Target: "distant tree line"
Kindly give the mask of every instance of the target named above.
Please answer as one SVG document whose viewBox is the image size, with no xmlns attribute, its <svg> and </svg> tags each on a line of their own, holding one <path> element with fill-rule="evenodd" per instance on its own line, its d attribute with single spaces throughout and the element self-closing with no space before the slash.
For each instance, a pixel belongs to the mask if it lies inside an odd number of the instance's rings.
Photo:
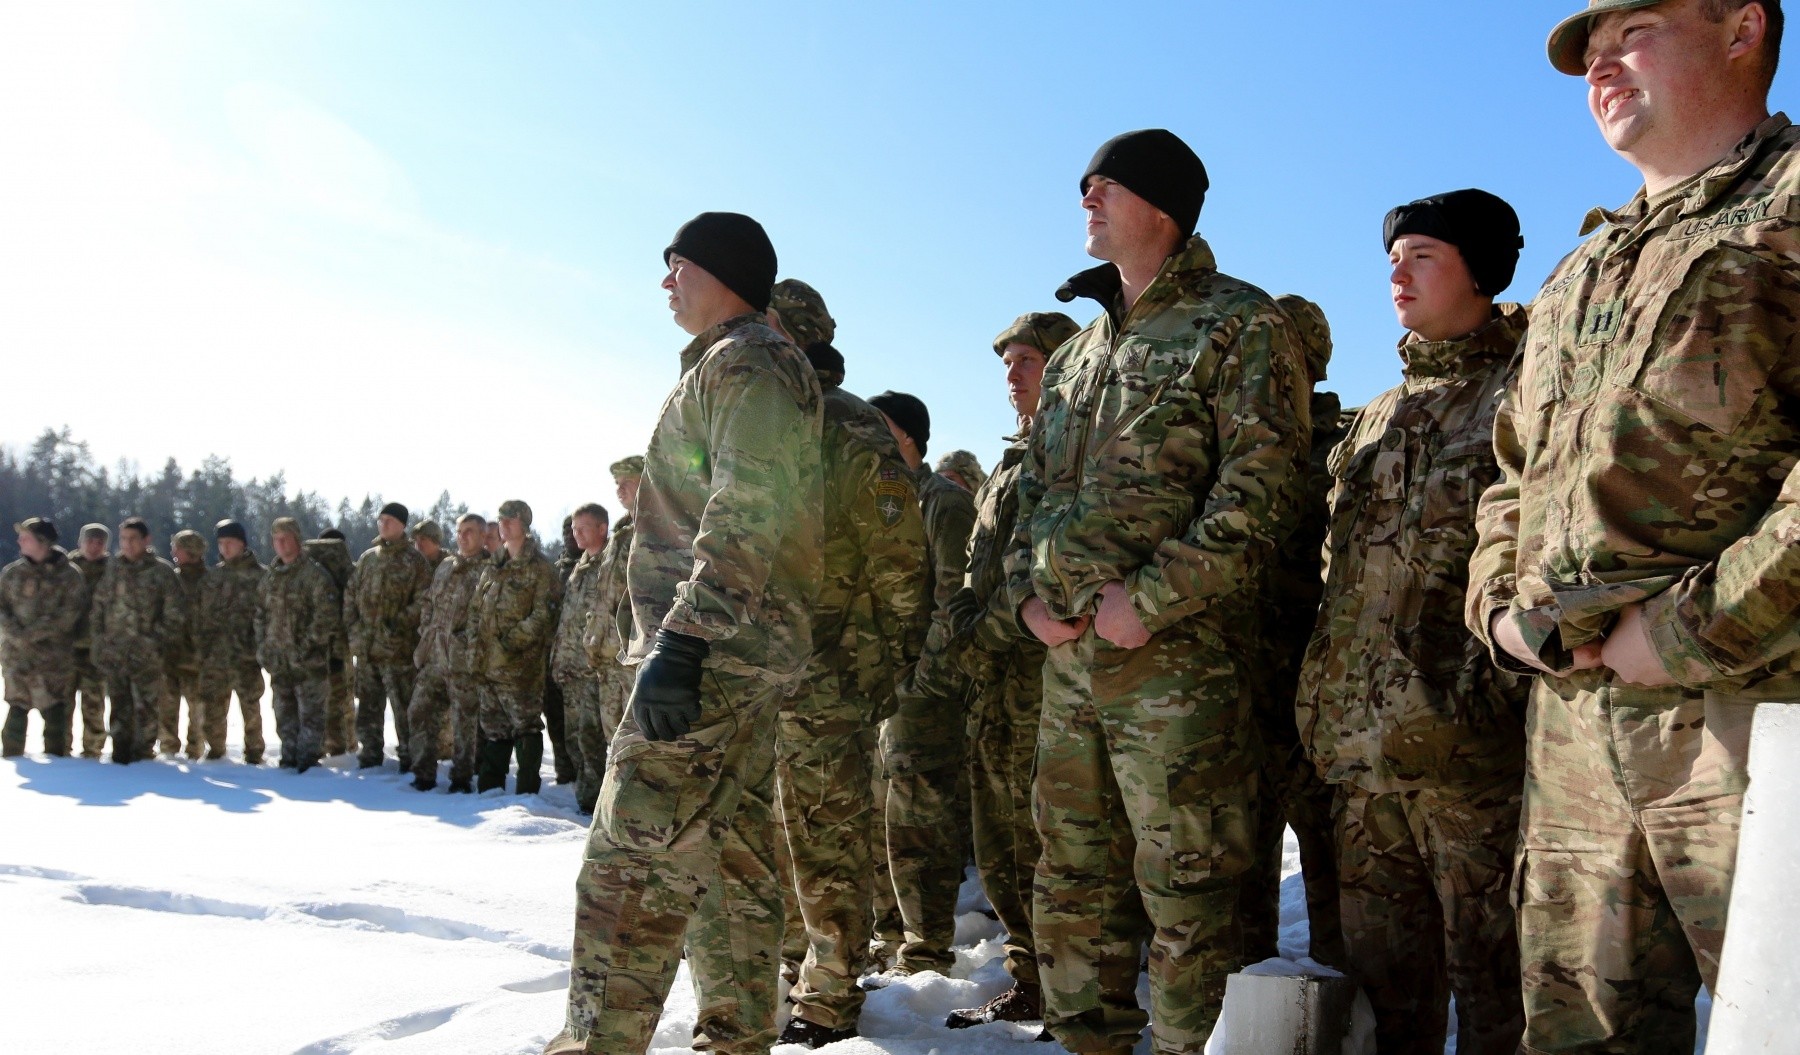
<svg viewBox="0 0 1800 1055">
<path fill-rule="evenodd" d="M 123 460 L 110 469 L 97 464 L 86 442 L 75 440 L 68 427 L 46 430 L 22 452 L 0 445 L 0 565 L 19 557 L 13 525 L 31 516 L 48 516 L 56 523 L 64 548 L 75 549 L 82 524 L 103 523 L 116 534 L 120 521 L 139 515 L 149 524 L 157 551 L 167 557 L 169 540 L 176 531 L 189 528 L 204 535 L 211 546 L 213 525 L 226 518 L 243 522 L 259 559 L 270 561 L 269 528 L 281 516 L 294 516 L 308 538 L 332 526 L 343 532 L 352 555 L 359 554 L 376 535 L 376 518 L 384 500 L 379 493 L 366 494 L 354 505 L 347 497 L 333 506 L 314 491 L 299 491 L 290 496 L 283 472 L 241 483 L 234 476 L 228 458 L 208 455 L 197 469 L 185 473 L 173 457 L 156 474 L 142 474 L 135 464 Z M 412 519 L 435 518 L 444 529 L 450 546 L 454 520 L 469 509 L 444 491 L 429 509 L 412 509 Z M 561 548 L 559 538 L 547 550 L 554 560 Z"/>
</svg>

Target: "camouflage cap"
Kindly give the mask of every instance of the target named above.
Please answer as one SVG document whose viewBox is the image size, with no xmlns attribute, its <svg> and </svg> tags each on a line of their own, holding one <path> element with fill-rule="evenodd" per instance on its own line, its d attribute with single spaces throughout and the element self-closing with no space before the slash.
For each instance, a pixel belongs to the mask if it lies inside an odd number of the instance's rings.
<svg viewBox="0 0 1800 1055">
<path fill-rule="evenodd" d="M 291 517 L 280 517 L 273 521 L 271 528 L 271 535 L 284 532 L 299 541 L 303 537 L 301 528 L 297 520 Z"/>
<path fill-rule="evenodd" d="M 171 540 L 171 544 L 174 548 L 199 556 L 203 556 L 207 547 L 205 539 L 195 531 L 184 529 L 176 533 Z"/>
<path fill-rule="evenodd" d="M 1276 304 L 1291 320 L 1305 356 L 1308 372 L 1314 385 L 1327 378 L 1327 368 L 1333 349 L 1328 321 L 1319 305 L 1295 294 L 1286 294 L 1276 298 Z"/>
<path fill-rule="evenodd" d="M 15 531 L 20 534 L 32 534 L 44 542 L 53 544 L 58 541 L 58 531 L 51 519 L 43 517 L 33 517 L 15 524 Z"/>
<path fill-rule="evenodd" d="M 835 336 L 835 321 L 829 314 L 821 295 L 807 283 L 789 278 L 776 283 L 773 287 L 770 306 L 776 313 L 785 329 L 796 345 L 802 348 L 816 342 L 831 342 Z"/>
<path fill-rule="evenodd" d="M 435 520 L 425 519 L 414 524 L 410 530 L 411 535 L 415 539 L 422 537 L 430 539 L 440 546 L 444 543 L 443 531 L 440 526 Z"/>
<path fill-rule="evenodd" d="M 1048 357 L 1059 347 L 1080 331 L 1081 327 L 1068 316 L 1059 312 L 1030 312 L 1020 316 L 994 339 L 993 346 L 996 355 L 1003 355 L 1006 346 L 1017 343 L 1033 347 Z"/>
<path fill-rule="evenodd" d="M 978 460 L 971 452 L 964 450 L 954 450 L 940 457 L 935 469 L 939 474 L 954 473 L 973 490 L 978 490 L 987 477 Z"/>
<path fill-rule="evenodd" d="M 1607 13 L 1655 6 L 1666 0 L 1589 0 L 1587 9 L 1564 19 L 1552 31 L 1548 39 L 1547 46 L 1550 63 L 1557 71 L 1574 76 L 1583 76 L 1587 71 L 1585 55 L 1593 19 Z"/>
<path fill-rule="evenodd" d="M 633 476 L 642 476 L 645 468 L 645 458 L 640 455 L 633 455 L 615 462 L 610 467 L 609 471 L 616 480 L 622 477 Z"/>
<path fill-rule="evenodd" d="M 107 526 L 97 523 L 88 523 L 81 528 L 79 537 L 83 540 L 91 538 L 98 538 L 104 541 L 110 540 L 111 532 Z"/>
<path fill-rule="evenodd" d="M 530 527 L 532 520 L 532 511 L 529 505 L 522 500 L 513 499 L 504 501 L 499 507 L 498 516 L 502 518 L 516 518 L 521 520 L 524 526 Z"/>
</svg>

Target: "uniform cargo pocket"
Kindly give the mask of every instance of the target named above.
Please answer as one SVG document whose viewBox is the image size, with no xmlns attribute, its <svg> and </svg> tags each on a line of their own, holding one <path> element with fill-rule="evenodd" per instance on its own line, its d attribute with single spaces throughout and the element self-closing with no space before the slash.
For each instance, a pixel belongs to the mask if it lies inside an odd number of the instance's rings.
<svg viewBox="0 0 1800 1055">
<path fill-rule="evenodd" d="M 1179 887 L 1236 876 L 1248 868 L 1252 853 L 1253 812 L 1257 777 L 1253 768 L 1244 763 L 1243 752 L 1231 735 L 1211 737 L 1178 756 L 1168 772 L 1170 884 Z"/>
<path fill-rule="evenodd" d="M 610 760 L 597 806 L 595 823 L 616 846 L 645 851 L 668 851 L 709 800 L 720 774 L 724 751 L 708 747 L 695 748 L 692 741 L 657 742 L 639 740 L 622 745 Z"/>
</svg>

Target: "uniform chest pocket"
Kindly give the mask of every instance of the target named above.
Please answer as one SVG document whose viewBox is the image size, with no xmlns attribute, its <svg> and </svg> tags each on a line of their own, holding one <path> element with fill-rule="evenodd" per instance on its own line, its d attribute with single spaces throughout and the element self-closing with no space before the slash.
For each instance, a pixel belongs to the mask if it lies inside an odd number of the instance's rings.
<svg viewBox="0 0 1800 1055">
<path fill-rule="evenodd" d="M 1416 520 L 1423 540 L 1466 539 L 1473 543 L 1475 515 L 1482 493 L 1498 479 L 1499 471 L 1493 449 L 1490 425 L 1486 430 L 1453 438 L 1436 453 L 1416 497 Z"/>
<path fill-rule="evenodd" d="M 1688 261 L 1677 282 L 1671 282 L 1646 305 L 1643 322 L 1655 324 L 1647 339 L 1639 339 L 1621 365 L 1621 375 L 1633 390 L 1684 418 L 1727 436 L 1736 432 L 1760 400 L 1775 362 L 1786 352 L 1794 321 L 1788 308 L 1800 297 L 1800 282 L 1789 268 L 1751 247 L 1717 244 Z"/>
</svg>

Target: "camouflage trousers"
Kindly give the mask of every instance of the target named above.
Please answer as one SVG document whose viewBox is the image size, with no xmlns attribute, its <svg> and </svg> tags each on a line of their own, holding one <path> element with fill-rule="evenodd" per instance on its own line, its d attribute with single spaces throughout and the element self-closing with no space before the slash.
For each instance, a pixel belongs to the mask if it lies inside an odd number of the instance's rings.
<svg viewBox="0 0 1800 1055">
<path fill-rule="evenodd" d="M 551 749 L 556 782 L 560 784 L 578 781 L 582 763 L 579 743 L 568 734 L 567 703 L 562 685 L 549 675 L 547 670 L 543 684 L 543 697 L 540 711 Z"/>
<path fill-rule="evenodd" d="M 533 681 L 522 684 L 488 679 L 483 684 L 480 698 L 479 727 L 481 738 L 487 740 L 511 740 L 530 733 L 542 733 L 544 729 L 542 710 L 543 688 L 541 683 Z"/>
<path fill-rule="evenodd" d="M 1716 984 L 1739 832 L 1753 704 L 1741 698 L 1670 688 L 1651 689 L 1618 684 L 1604 672 L 1583 672 L 1567 677 L 1542 677 L 1534 685 L 1527 728 L 1527 765 L 1516 889 L 1526 1022 L 1524 1052 L 1689 1054 L 1695 1047 L 1694 1001 L 1699 986 Z"/>
<path fill-rule="evenodd" d="M 913 970 L 946 972 L 955 962 L 952 950 L 958 894 L 968 853 L 968 788 L 966 766 L 965 703 L 961 700 L 905 696 L 895 714 L 880 726 L 880 743 L 886 779 L 885 845 L 889 877 L 904 936 L 897 950 L 897 963 Z"/>
<path fill-rule="evenodd" d="M 272 675 L 271 680 L 271 694 L 277 735 L 281 743 L 281 761 L 283 765 L 313 765 L 322 757 L 329 690 L 329 674 L 321 674 L 313 676 Z"/>
<path fill-rule="evenodd" d="M 1005 967 L 1018 985 L 1035 990 L 1039 982 L 1031 919 L 1032 884 L 1042 846 L 1031 816 L 1031 799 L 1043 698 L 1044 648 L 1027 643 L 1003 655 L 994 656 L 993 677 L 979 685 L 967 721 L 968 758 L 975 862 L 983 890 L 1000 923 L 1006 928 Z"/>
<path fill-rule="evenodd" d="M 107 738 L 106 693 L 106 680 L 102 673 L 92 665 L 85 652 L 78 652 L 76 667 L 76 687 L 79 694 L 79 714 L 81 725 L 81 757 L 98 758 L 104 751 Z M 67 717 L 72 740 L 75 709 L 71 708 Z"/>
<path fill-rule="evenodd" d="M 1260 739 L 1250 716 L 1237 655 L 1216 633 L 1191 621 L 1158 632 L 1139 650 L 1118 650 L 1088 630 L 1079 640 L 1048 650 L 1034 792 L 1034 819 L 1043 845 L 1033 891 L 1033 923 L 1047 1026 L 1058 1041 L 1076 1053 L 1124 1053 L 1134 1046 L 1147 1019 L 1135 996 L 1141 950 L 1148 941 L 1152 1050 L 1158 1053 L 1199 1052 L 1217 1019 L 1228 975 L 1243 966 L 1239 908 L 1241 879 L 1251 864 Z"/>
<path fill-rule="evenodd" d="M 158 713 L 165 688 L 165 672 L 162 664 L 154 661 L 126 660 L 107 671 L 108 697 L 110 702 L 109 735 L 112 741 L 112 760 L 123 764 L 155 757 Z"/>
<path fill-rule="evenodd" d="M 775 1038 L 779 949 L 783 909 L 774 869 L 774 764 L 779 689 L 759 680 L 708 670 L 702 689 L 702 714 L 688 734 L 672 742 L 649 742 L 628 715 L 612 742 L 608 766 L 576 888 L 577 903 L 568 1012 L 568 1032 L 595 1055 L 629 1055 L 647 1050 L 681 958 L 684 942 L 698 1001 L 695 1047 L 731 1055 L 766 1054 Z"/>
<path fill-rule="evenodd" d="M 811 683 L 781 714 L 777 751 L 777 789 L 784 836 L 776 846 L 786 898 L 787 932 L 798 932 L 799 952 L 796 957 L 784 935 L 783 959 L 797 964 L 791 998 L 797 1018 L 833 1029 L 855 1028 L 866 996 L 857 984 L 871 939 L 870 903 L 874 893 L 873 784 L 876 735 L 859 701 L 843 699 L 836 670 L 816 662 Z"/>
<path fill-rule="evenodd" d="M 180 725 L 181 704 L 185 698 L 187 704 L 186 753 L 190 759 L 199 759 L 204 752 L 204 724 L 210 703 L 203 697 L 199 668 L 170 667 L 165 676 L 165 691 L 159 700 L 157 728 L 158 743 L 162 753 L 171 755 L 182 753 L 183 747 Z"/>
<path fill-rule="evenodd" d="M 1368 995 L 1376 1018 L 1377 1049 L 1384 1055 L 1440 1055 L 1445 1046 L 1448 997 L 1454 993 L 1458 1022 L 1457 1052 L 1472 1055 L 1514 1055 L 1524 1026 L 1518 979 L 1518 938 L 1508 894 L 1519 823 L 1521 777 L 1511 773 L 1487 784 L 1375 794 L 1347 784 L 1337 787 L 1340 900 L 1347 967 Z"/>
<path fill-rule="evenodd" d="M 334 656 L 330 661 L 328 684 L 325 749 L 327 755 L 336 755 L 357 748 L 355 701 L 353 692 L 354 670 L 352 661 Z"/>
<path fill-rule="evenodd" d="M 39 710 L 42 723 L 41 733 L 45 754 L 68 755 L 71 750 L 71 730 L 68 716 L 73 708 L 75 692 L 75 675 L 73 670 L 65 669 L 60 671 L 21 673 L 8 670 L 5 682 L 5 698 L 9 706 L 4 725 L 0 730 L 0 753 L 9 756 L 21 754 L 25 751 L 29 712 Z"/>
<path fill-rule="evenodd" d="M 609 739 L 601 717 L 601 679 L 596 676 L 564 679 L 561 684 L 565 731 L 565 742 L 575 767 L 574 779 L 577 806 L 583 812 L 592 814 L 605 770 L 605 753 Z"/>
<path fill-rule="evenodd" d="M 428 666 L 419 672 L 408 709 L 412 773 L 435 783 L 445 725 L 451 731 L 451 782 L 467 782 L 473 778 L 478 740 L 477 724 L 479 711 L 480 689 L 472 675 L 449 673 L 436 666 Z"/>
<path fill-rule="evenodd" d="M 878 739 L 873 760 L 875 768 L 871 778 L 872 798 L 871 835 L 873 851 L 874 890 L 871 906 L 872 921 L 871 932 L 870 966 L 879 971 L 890 965 L 904 937 L 904 929 L 890 869 L 887 851 L 887 810 L 888 784 L 885 761 Z"/>
<path fill-rule="evenodd" d="M 403 770 L 410 769 L 410 729 L 407 712 L 413 695 L 415 671 L 410 662 L 386 664 L 359 659 L 356 665 L 356 693 L 355 732 L 359 742 L 358 761 L 364 766 L 379 765 L 384 759 L 386 713 L 391 705 L 396 736 L 396 754 Z"/>
<path fill-rule="evenodd" d="M 266 747 L 263 726 L 262 698 L 266 688 L 264 674 L 260 666 L 252 660 L 234 668 L 209 667 L 203 671 L 200 689 L 208 709 L 203 719 L 203 733 L 207 747 L 206 758 L 220 758 L 225 754 L 231 698 L 235 692 L 244 729 L 244 760 L 252 765 L 262 760 Z"/>
</svg>

